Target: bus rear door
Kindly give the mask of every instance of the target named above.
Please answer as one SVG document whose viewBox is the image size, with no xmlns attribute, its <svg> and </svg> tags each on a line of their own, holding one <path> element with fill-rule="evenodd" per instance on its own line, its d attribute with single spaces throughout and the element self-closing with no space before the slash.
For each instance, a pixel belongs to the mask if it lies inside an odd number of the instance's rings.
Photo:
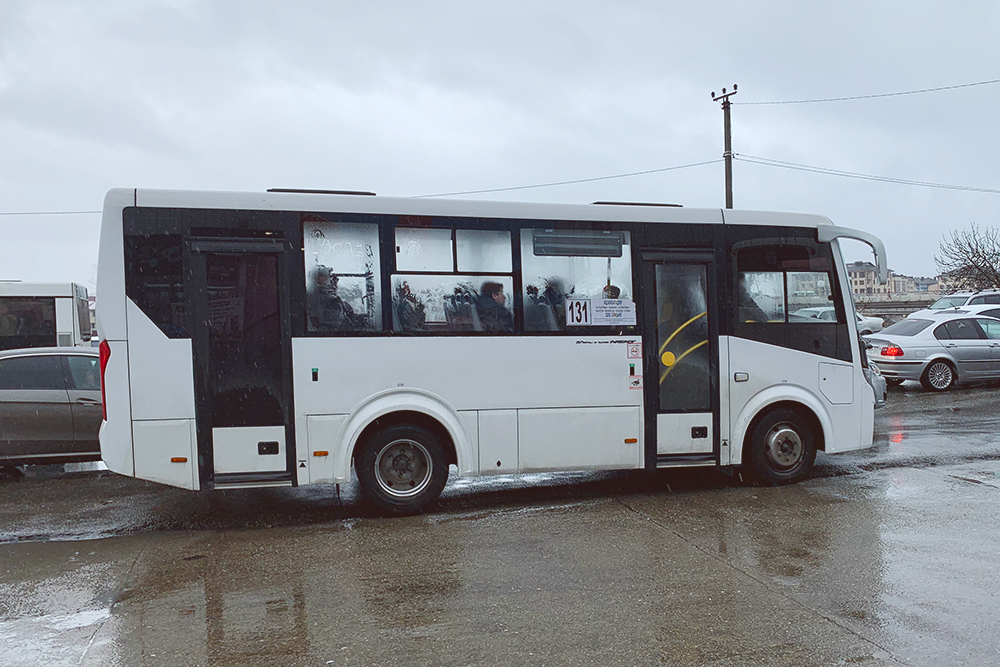
<svg viewBox="0 0 1000 667">
<path fill-rule="evenodd" d="M 205 286 L 193 295 L 194 321 L 199 323 L 194 334 L 196 412 L 200 475 L 203 488 L 294 484 L 295 464 L 291 414 L 290 327 L 283 246 L 279 240 L 192 240 L 189 257 L 194 285 Z"/>
</svg>

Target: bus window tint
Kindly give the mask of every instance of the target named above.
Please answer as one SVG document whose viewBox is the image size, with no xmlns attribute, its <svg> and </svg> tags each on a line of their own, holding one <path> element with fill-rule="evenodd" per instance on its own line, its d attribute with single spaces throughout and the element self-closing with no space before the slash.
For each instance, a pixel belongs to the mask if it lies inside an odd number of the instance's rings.
<svg viewBox="0 0 1000 667">
<path fill-rule="evenodd" d="M 27 297 L 21 298 L 10 297 L 0 300 L 0 349 L 15 349 L 20 347 L 56 346 L 56 314 L 54 298 Z"/>
<path fill-rule="evenodd" d="M 824 321 L 837 321 L 836 309 L 832 307 L 831 293 L 831 282 L 829 274 L 825 272 L 807 271 L 788 271 L 787 276 L 789 322 L 793 320 L 790 316 L 804 309 L 809 309 L 809 317 Z"/>
<path fill-rule="evenodd" d="M 451 229 L 396 227 L 396 273 L 392 275 L 392 330 L 412 333 L 427 332 L 482 332 L 490 334 L 513 334 L 513 320 L 510 297 L 513 287 L 510 231 L 455 229 L 453 238 Z"/>
<path fill-rule="evenodd" d="M 454 271 L 454 262 L 451 229 L 398 227 L 395 231 L 396 265 L 398 271 L 449 272 Z"/>
<path fill-rule="evenodd" d="M 590 299 L 611 298 L 632 299 L 632 282 L 630 234 L 625 231 L 521 229 L 521 254 L 523 285 L 523 314 L 525 332 L 566 330 L 565 300 L 569 298 Z"/>
<path fill-rule="evenodd" d="M 512 260 L 510 232 L 505 231 L 466 230 L 458 229 L 456 233 L 457 267 L 459 271 L 481 273 L 512 273 Z"/>
<path fill-rule="evenodd" d="M 393 330 L 408 332 L 431 332 L 435 331 L 480 332 L 495 334 L 513 333 L 513 322 L 509 297 L 513 289 L 512 276 L 488 276 L 398 274 L 392 276 L 393 310 Z M 500 288 L 499 296 L 495 296 L 497 284 Z"/>
<path fill-rule="evenodd" d="M 379 269 L 378 225 L 373 224 L 307 220 L 303 225 L 303 232 L 307 305 L 307 329 L 311 332 L 376 332 L 382 329 L 381 300 L 381 275 Z"/>
<path fill-rule="evenodd" d="M 126 294 L 159 329 L 170 338 L 186 338 L 190 336 L 187 325 L 185 312 L 186 304 L 182 266 L 182 240 L 179 234 L 151 235 L 126 235 L 124 239 Z"/>
<path fill-rule="evenodd" d="M 780 272 L 742 272 L 739 276 L 739 321 L 744 322 L 785 322 L 784 286 L 784 275 Z"/>
</svg>

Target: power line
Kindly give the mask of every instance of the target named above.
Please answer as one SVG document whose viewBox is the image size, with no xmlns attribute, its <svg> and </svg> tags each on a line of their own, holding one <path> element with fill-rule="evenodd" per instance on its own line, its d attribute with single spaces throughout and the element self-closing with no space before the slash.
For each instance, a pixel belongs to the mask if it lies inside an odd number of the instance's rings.
<svg viewBox="0 0 1000 667">
<path fill-rule="evenodd" d="M 455 192 L 421 195 L 414 196 L 413 198 L 444 197 L 471 194 L 477 194 L 539 188 L 581 183 L 629 177 L 676 170 L 722 162 L 722 158 L 707 161 L 656 169 L 613 175 L 546 183 L 529 185 Z"/>
<path fill-rule="evenodd" d="M 940 87 L 898 92 L 844 97 L 802 100 L 784 101 L 742 102 L 733 102 L 733 104 L 746 105 L 770 105 L 793 104 L 801 104 L 831 102 L 878 98 L 917 94 L 948 90 L 1000 83 L 1000 79 Z"/>
<path fill-rule="evenodd" d="M 94 211 L 41 211 L 19 212 L 0 212 L 0 215 L 14 216 L 21 215 L 69 215 L 92 214 L 98 214 L 103 212 L 99 210 Z"/>
<path fill-rule="evenodd" d="M 736 154 L 735 158 L 749 163 L 795 170 L 867 180 L 942 189 L 1000 194 L 1000 189 L 996 189 L 936 183 L 859 173 L 814 166 L 740 154 Z"/>
</svg>

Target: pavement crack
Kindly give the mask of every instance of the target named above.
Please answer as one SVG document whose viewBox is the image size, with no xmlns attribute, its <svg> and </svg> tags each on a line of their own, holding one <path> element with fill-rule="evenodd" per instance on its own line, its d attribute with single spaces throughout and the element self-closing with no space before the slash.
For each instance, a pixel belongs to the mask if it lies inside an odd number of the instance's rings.
<svg viewBox="0 0 1000 667">
<path fill-rule="evenodd" d="M 802 609 L 827 621 L 887 655 L 894 662 L 901 665 L 908 663 L 894 655 L 890 650 L 843 623 L 838 619 L 819 609 L 809 606 L 783 590 L 774 587 L 769 581 L 758 576 L 711 551 L 700 546 L 674 529 L 648 514 L 637 509 L 619 497 L 617 501 L 629 511 L 669 533 L 693 549 L 731 569 L 745 577 L 757 583 L 770 592 L 783 598 Z"/>
</svg>

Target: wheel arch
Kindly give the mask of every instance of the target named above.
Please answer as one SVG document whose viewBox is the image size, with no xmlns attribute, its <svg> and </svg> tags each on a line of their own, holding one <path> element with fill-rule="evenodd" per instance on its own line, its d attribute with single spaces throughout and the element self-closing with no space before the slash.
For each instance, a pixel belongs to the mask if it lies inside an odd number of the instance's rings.
<svg viewBox="0 0 1000 667">
<path fill-rule="evenodd" d="M 465 431 L 459 413 L 440 396 L 424 390 L 409 388 L 385 390 L 374 395 L 360 404 L 351 412 L 343 431 L 343 441 L 347 445 L 340 449 L 335 462 L 334 474 L 337 479 L 350 479 L 350 471 L 359 445 L 376 432 L 388 426 L 405 423 L 410 423 L 428 429 L 438 437 L 444 446 L 448 463 L 457 465 L 461 473 L 469 475 L 474 468 L 475 459 L 472 442 Z"/>
<path fill-rule="evenodd" d="M 734 448 L 733 465 L 740 465 L 746 462 L 745 456 L 748 441 L 757 425 L 767 414 L 776 409 L 792 409 L 808 422 L 813 431 L 816 450 L 825 451 L 827 441 L 832 435 L 833 431 L 830 416 L 819 400 L 803 389 L 795 387 L 782 387 L 764 391 L 752 398 L 744 407 L 734 425 L 734 441 L 740 444 Z"/>
<path fill-rule="evenodd" d="M 927 373 L 927 369 L 931 367 L 932 364 L 942 361 L 951 367 L 951 372 L 955 374 L 955 379 L 954 383 L 957 384 L 961 381 L 961 376 L 958 370 L 958 366 L 952 358 L 945 354 L 935 354 L 928 358 L 923 370 L 919 372 L 922 379 Z"/>
</svg>

